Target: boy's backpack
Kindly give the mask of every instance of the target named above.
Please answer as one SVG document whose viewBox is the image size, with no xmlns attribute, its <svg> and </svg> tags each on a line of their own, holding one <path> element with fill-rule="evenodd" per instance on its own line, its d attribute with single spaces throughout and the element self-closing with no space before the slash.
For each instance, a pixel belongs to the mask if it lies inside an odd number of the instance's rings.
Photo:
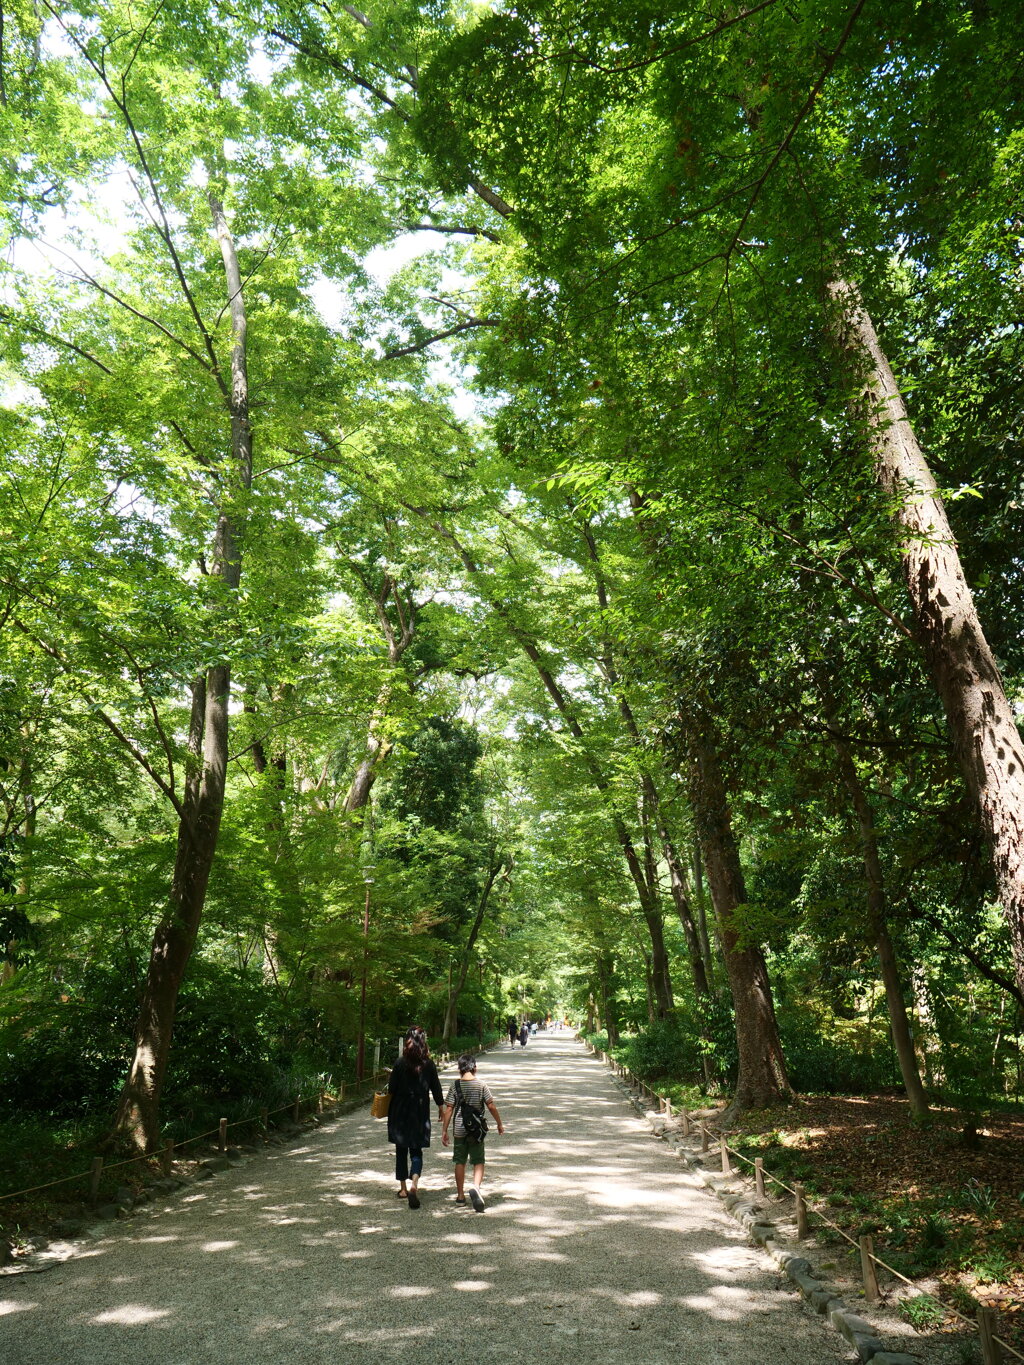
<svg viewBox="0 0 1024 1365">
<path fill-rule="evenodd" d="M 478 1142 L 483 1140 L 488 1130 L 483 1108 L 476 1109 L 463 1097 L 460 1081 L 455 1081 L 454 1087 L 462 1124 L 467 1140 L 471 1142 Z"/>
</svg>

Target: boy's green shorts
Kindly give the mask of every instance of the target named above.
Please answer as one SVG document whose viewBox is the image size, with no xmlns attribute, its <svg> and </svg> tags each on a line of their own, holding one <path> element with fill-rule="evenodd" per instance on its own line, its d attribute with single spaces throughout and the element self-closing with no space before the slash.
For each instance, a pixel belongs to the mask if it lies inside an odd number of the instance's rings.
<svg viewBox="0 0 1024 1365">
<path fill-rule="evenodd" d="M 465 1137 L 454 1139 L 453 1148 L 453 1164 L 483 1164 L 485 1160 L 485 1144 L 483 1140 L 472 1142 Z"/>
</svg>

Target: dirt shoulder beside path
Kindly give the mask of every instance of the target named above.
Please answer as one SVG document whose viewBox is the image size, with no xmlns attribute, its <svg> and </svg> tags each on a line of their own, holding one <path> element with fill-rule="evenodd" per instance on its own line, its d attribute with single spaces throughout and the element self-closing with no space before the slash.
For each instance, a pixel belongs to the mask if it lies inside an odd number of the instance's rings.
<svg viewBox="0 0 1024 1365">
<path fill-rule="evenodd" d="M 492 1087 L 510 1132 L 488 1137 L 487 1211 L 481 1215 L 454 1206 L 450 1156 L 436 1139 L 427 1156 L 422 1208 L 414 1212 L 394 1197 L 393 1156 L 382 1125 L 362 1113 L 342 1116 L 291 1149 L 269 1151 L 184 1192 L 174 1201 L 145 1208 L 48 1273 L 0 1279 L 0 1340 L 3 1358 L 19 1365 L 95 1365 L 137 1356 L 157 1365 L 280 1365 L 284 1362 L 431 1362 L 542 1360 L 548 1365 L 581 1361 L 659 1364 L 820 1365 L 849 1359 L 844 1344 L 782 1284 L 778 1270 L 632 1112 L 608 1072 L 567 1035 L 540 1036 L 524 1050 L 488 1052 L 479 1071 Z"/>
</svg>

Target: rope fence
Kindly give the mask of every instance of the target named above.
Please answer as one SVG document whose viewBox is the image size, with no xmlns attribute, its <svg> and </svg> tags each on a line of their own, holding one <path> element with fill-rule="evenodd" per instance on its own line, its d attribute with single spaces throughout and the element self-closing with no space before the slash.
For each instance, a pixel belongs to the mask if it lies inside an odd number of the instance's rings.
<svg viewBox="0 0 1024 1365">
<path fill-rule="evenodd" d="M 765 1170 L 762 1158 L 751 1159 L 728 1144 L 725 1134 L 719 1134 L 719 1145 L 723 1175 L 733 1174 L 730 1155 L 753 1169 L 756 1196 L 764 1199 L 766 1179 L 794 1197 L 798 1240 L 806 1240 L 810 1231 L 809 1218 L 811 1214 L 859 1251 L 865 1297 L 867 1303 L 877 1303 L 881 1297 L 875 1268 L 880 1267 L 912 1289 L 925 1294 L 919 1285 L 886 1262 L 875 1252 L 872 1237 L 867 1235 L 854 1238 L 807 1200 L 804 1186 L 796 1181 L 791 1187 L 780 1178 Z M 981 1342 L 984 1365 L 1001 1365 L 1004 1351 L 1018 1361 L 1024 1361 L 1024 1355 L 996 1334 L 997 1312 L 980 1305 L 973 1320 L 951 1305 L 942 1303 L 943 1309 L 969 1327 L 978 1331 Z M 607 1053 L 595 1048 L 583 1035 L 577 1035 L 591 1053 L 604 1062 L 631 1087 L 648 1096 L 669 1117 L 673 1117 L 672 1100 L 657 1093 Z M 701 1140 L 701 1153 L 710 1151 L 710 1137 L 707 1125 L 702 1121 L 695 1121 Z M 690 1136 L 693 1120 L 683 1107 L 679 1112 L 683 1136 Z"/>
<path fill-rule="evenodd" d="M 177 1141 L 166 1139 L 162 1151 L 145 1153 L 115 1162 L 106 1162 L 102 1156 L 94 1158 L 90 1169 L 64 1177 L 0 1195 L 0 1203 L 86 1179 L 90 1180 L 90 1198 L 95 1201 L 102 1175 L 114 1170 L 144 1162 L 160 1161 L 165 1174 L 169 1174 L 174 1153 L 206 1138 L 217 1136 L 220 1141 L 219 1151 L 226 1150 L 226 1134 L 229 1129 L 257 1125 L 266 1133 L 269 1119 L 288 1110 L 292 1111 L 293 1121 L 298 1122 L 303 1108 L 313 1102 L 316 1113 L 322 1113 L 326 1104 L 340 1104 L 346 1101 L 346 1090 L 358 1093 L 363 1087 L 375 1085 L 389 1070 L 383 1068 L 359 1081 L 340 1083 L 337 1095 L 332 1097 L 327 1091 L 321 1090 L 313 1094 L 298 1093 L 293 1100 L 273 1110 L 262 1108 L 257 1116 L 250 1115 L 230 1122 L 221 1118 L 219 1126 Z"/>
<path fill-rule="evenodd" d="M 383 1066 L 361 1080 L 340 1083 L 336 1096 L 331 1097 L 327 1091 L 320 1090 L 311 1095 L 299 1092 L 292 1101 L 273 1110 L 261 1108 L 257 1118 L 251 1115 L 229 1122 L 223 1117 L 216 1128 L 176 1141 L 167 1138 L 161 1151 L 145 1153 L 115 1162 L 106 1162 L 102 1156 L 95 1157 L 89 1170 L 0 1195 L 0 1203 L 86 1179 L 90 1180 L 90 1200 L 96 1202 L 102 1177 L 111 1171 L 143 1162 L 160 1161 L 165 1176 L 170 1174 L 175 1152 L 210 1137 L 218 1136 L 220 1153 L 226 1151 L 226 1134 L 229 1129 L 257 1124 L 263 1132 L 267 1132 L 269 1119 L 288 1110 L 292 1110 L 293 1122 L 299 1122 L 302 1106 L 314 1102 L 316 1113 L 323 1113 L 325 1103 L 342 1105 L 346 1100 L 346 1089 L 351 1097 L 367 1087 L 373 1088 L 391 1069 Z M 446 1052 L 433 1057 L 439 1068 L 452 1064 L 456 1057 Z M 489 1043 L 482 1050 L 494 1045 Z"/>
</svg>

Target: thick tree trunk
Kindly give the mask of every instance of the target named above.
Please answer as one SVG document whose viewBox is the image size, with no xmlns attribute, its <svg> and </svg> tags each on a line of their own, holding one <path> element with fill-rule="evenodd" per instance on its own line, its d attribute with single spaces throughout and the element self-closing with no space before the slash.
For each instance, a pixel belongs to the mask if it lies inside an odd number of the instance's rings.
<svg viewBox="0 0 1024 1365">
<path fill-rule="evenodd" d="M 690 756 L 690 794 L 709 886 L 718 924 L 734 1008 L 739 1065 L 732 1106 L 737 1109 L 760 1108 L 788 1099 L 792 1094 L 778 1032 L 771 990 L 763 954 L 758 947 L 742 946 L 734 918 L 735 910 L 746 902 L 745 886 L 717 751 L 713 739 L 694 726 L 687 737 Z"/>
<path fill-rule="evenodd" d="M 654 1024 L 659 1016 L 655 1001 L 654 988 L 654 979 L 652 968 L 651 953 L 644 952 L 645 972 L 645 982 L 648 1016 L 649 1023 Z"/>
<path fill-rule="evenodd" d="M 834 333 L 862 383 L 855 401 L 857 415 L 867 423 L 878 481 L 893 500 L 895 519 L 904 533 L 903 566 L 914 613 L 916 630 L 943 703 L 954 747 L 989 843 L 999 895 L 1009 928 L 1018 985 L 1024 988 L 1024 747 L 996 662 L 983 631 L 938 488 L 914 432 L 877 333 L 854 285 L 833 279 L 827 289 L 836 307 Z"/>
<path fill-rule="evenodd" d="M 902 986 L 893 946 L 887 925 L 886 892 L 873 811 L 848 745 L 834 732 L 832 742 L 842 780 L 848 791 L 858 822 L 866 881 L 869 927 L 878 951 L 881 975 L 886 995 L 891 1031 L 910 1108 L 920 1117 L 928 1112 L 928 1104 L 918 1069 Z"/>
<path fill-rule="evenodd" d="M 229 726 L 230 665 L 226 661 L 209 668 L 204 681 L 194 686 L 188 748 L 190 765 L 182 801 L 169 910 L 156 929 L 136 1027 L 134 1055 L 116 1113 L 111 1137 L 144 1152 L 156 1149 L 160 1136 L 159 1111 L 161 1091 L 169 1057 L 177 997 L 195 943 L 216 850 L 225 797 Z M 241 274 L 234 243 L 221 203 L 211 191 L 208 201 L 224 264 L 228 311 L 232 324 L 231 385 L 226 395 L 230 416 L 232 470 L 219 511 L 214 538 L 212 572 L 230 592 L 238 590 L 241 571 L 240 537 L 245 518 L 244 500 L 252 481 L 252 447 L 246 355 L 246 318 Z"/>
<path fill-rule="evenodd" d="M 349 788 L 344 804 L 344 811 L 349 814 L 363 811 L 369 802 L 370 794 L 377 777 L 380 766 L 390 753 L 393 746 L 377 738 L 371 731 L 367 741 L 367 753 L 359 765 Z"/>
<path fill-rule="evenodd" d="M 162 1086 L 168 1063 L 177 996 L 195 943 L 216 848 L 223 805 L 227 750 L 229 676 L 227 666 L 218 666 L 194 686 L 189 748 L 193 754 L 201 754 L 201 774 L 187 786 L 179 828 L 169 910 L 156 929 L 136 1025 L 134 1054 L 114 1119 L 112 1136 L 141 1151 L 154 1151 L 160 1139 L 159 1108 Z"/>
<path fill-rule="evenodd" d="M 643 906 L 643 913 L 652 947 L 651 954 L 651 968 L 652 984 L 658 1018 L 667 1018 L 675 1009 L 668 954 L 664 939 L 664 927 L 660 905 L 655 903 Z"/>
</svg>

